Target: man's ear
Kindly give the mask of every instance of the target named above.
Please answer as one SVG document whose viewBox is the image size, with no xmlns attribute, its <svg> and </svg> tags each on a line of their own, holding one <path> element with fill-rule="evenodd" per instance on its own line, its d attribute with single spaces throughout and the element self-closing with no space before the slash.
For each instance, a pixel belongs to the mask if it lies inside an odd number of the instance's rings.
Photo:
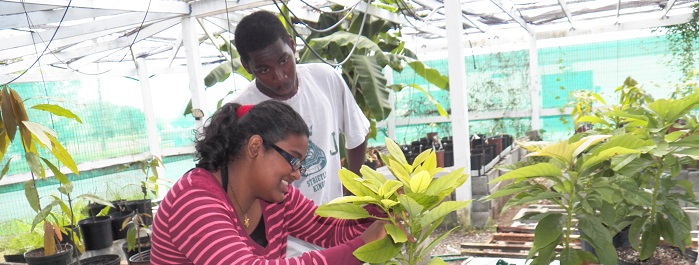
<svg viewBox="0 0 699 265">
<path fill-rule="evenodd" d="M 291 49 L 294 54 L 296 53 L 296 48 L 295 44 L 294 37 L 293 38 L 290 34 L 289 37 L 288 43 Z"/>
<path fill-rule="evenodd" d="M 249 138 L 245 150 L 247 156 L 251 158 L 255 158 L 259 155 L 264 151 L 263 140 L 260 135 L 254 135 Z"/>
<path fill-rule="evenodd" d="M 249 74 L 254 75 L 252 71 L 251 71 L 247 62 L 244 62 L 241 58 L 241 64 L 242 66 Z"/>
</svg>

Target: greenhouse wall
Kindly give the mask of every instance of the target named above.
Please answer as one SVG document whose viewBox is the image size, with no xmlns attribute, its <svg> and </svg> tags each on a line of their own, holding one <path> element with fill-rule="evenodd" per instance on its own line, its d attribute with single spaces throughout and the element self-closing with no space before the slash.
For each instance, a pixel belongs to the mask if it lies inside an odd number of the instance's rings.
<svg viewBox="0 0 699 265">
<path fill-rule="evenodd" d="M 58 131 L 59 140 L 73 156 L 78 164 L 139 155 L 149 151 L 139 81 L 132 78 L 124 78 L 96 79 L 10 85 L 24 98 L 26 107 L 45 103 L 58 104 L 72 111 L 80 117 L 82 123 L 29 109 L 29 118 Z M 670 65 L 665 38 L 660 36 L 578 45 L 539 48 L 539 68 L 542 87 L 542 107 L 548 109 L 557 110 L 565 106 L 570 91 L 581 89 L 599 92 L 608 103 L 617 100 L 613 92 L 629 75 L 644 84 L 647 91 L 658 97 L 667 97 L 674 88 L 671 84 L 679 82 L 682 76 L 681 71 Z M 465 58 L 469 111 L 474 112 L 529 110 L 531 104 L 529 96 L 529 54 L 527 49 L 487 54 L 467 55 Z M 194 119 L 181 115 L 190 98 L 186 74 L 171 74 L 151 76 L 150 83 L 160 144 L 163 150 L 181 147 L 191 147 L 194 139 Z M 105 165 L 72 177 L 78 191 L 95 193 L 108 199 L 138 196 L 138 192 L 130 189 L 137 186 L 143 174 L 129 161 L 123 164 Z M 441 137 L 451 136 L 451 124 L 447 122 L 425 124 L 411 123 L 411 119 L 437 116 L 437 110 L 422 93 L 412 88 L 406 88 L 396 94 L 395 115 L 400 119 L 407 120 L 408 124 L 397 128 L 395 141 L 405 144 L 424 136 L 428 132 L 437 131 Z M 3 165 L 11 158 L 10 170 L 0 183 L 0 223 L 12 219 L 30 220 L 33 215 L 25 199 L 21 183 L 9 184 L 11 179 L 28 173 L 21 150 L 14 147 L 4 156 Z M 470 133 L 491 135 L 504 133 L 522 137 L 530 128 L 530 118 L 503 117 L 498 119 L 470 121 Z M 450 110 L 449 93 L 433 86 L 407 67 L 402 73 L 393 73 L 394 84 L 416 83 L 427 90 L 441 105 Z M 565 115 L 541 117 L 545 137 L 550 140 L 561 139 L 573 131 L 570 119 Z M 175 180 L 195 164 L 191 154 L 165 157 L 165 179 Z M 423 60 L 426 64 L 444 74 L 448 73 L 447 59 Z M 207 97 L 206 106 L 210 114 L 227 91 Z M 45 194 L 57 194 L 55 180 L 48 179 L 40 183 Z M 370 141 L 370 145 L 383 145 L 387 128 L 379 128 L 377 139 Z M 242 89 L 244 82 L 217 86 L 219 90 Z"/>
</svg>

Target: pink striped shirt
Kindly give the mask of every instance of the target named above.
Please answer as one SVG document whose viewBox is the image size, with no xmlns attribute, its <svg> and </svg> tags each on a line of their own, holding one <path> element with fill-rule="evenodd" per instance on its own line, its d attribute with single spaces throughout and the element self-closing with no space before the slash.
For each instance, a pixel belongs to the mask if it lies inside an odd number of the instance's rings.
<svg viewBox="0 0 699 265">
<path fill-rule="evenodd" d="M 282 203 L 271 203 L 261 200 L 262 212 L 268 244 L 264 248 L 253 241 L 243 229 L 227 197 L 219 183 L 211 173 L 203 169 L 196 168 L 183 176 L 172 188 L 163 200 L 155 217 L 152 233 L 151 264 L 272 264 L 276 265 L 309 264 L 362 264 L 351 253 L 364 244 L 360 234 L 371 224 L 370 220 L 355 221 L 319 217 L 313 213 L 317 206 L 290 185 L 289 192 Z M 325 250 L 309 252 L 295 258 L 285 259 L 287 239 L 288 234 L 326 248 Z"/>
</svg>

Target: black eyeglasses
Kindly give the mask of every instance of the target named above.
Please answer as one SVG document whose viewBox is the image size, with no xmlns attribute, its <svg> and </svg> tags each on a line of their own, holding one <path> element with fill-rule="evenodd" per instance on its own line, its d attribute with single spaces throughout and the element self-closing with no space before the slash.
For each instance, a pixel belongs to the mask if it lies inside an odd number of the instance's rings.
<svg viewBox="0 0 699 265">
<path fill-rule="evenodd" d="M 302 161 L 299 159 L 293 156 L 279 147 L 274 144 L 269 143 L 271 144 L 269 145 L 276 150 L 290 165 L 293 171 L 299 170 L 300 174 L 300 175 L 304 175 L 306 171 L 306 168 L 302 166 Z"/>
</svg>

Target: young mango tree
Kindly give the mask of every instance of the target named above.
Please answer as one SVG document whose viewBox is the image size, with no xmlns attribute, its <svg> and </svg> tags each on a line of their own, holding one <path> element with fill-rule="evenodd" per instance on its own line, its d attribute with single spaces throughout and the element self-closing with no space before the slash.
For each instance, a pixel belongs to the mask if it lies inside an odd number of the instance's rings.
<svg viewBox="0 0 699 265">
<path fill-rule="evenodd" d="M 390 154 L 381 156 L 395 179 L 388 178 L 366 166 L 361 169 L 363 178 L 344 168 L 339 173 L 342 183 L 353 195 L 337 198 L 317 208 L 316 213 L 321 216 L 348 219 L 377 218 L 388 222 L 385 227 L 388 237 L 362 246 L 354 252 L 355 257 L 364 262 L 384 264 L 446 264 L 438 257 L 429 259 L 431 250 L 456 228 L 437 235 L 432 234 L 448 214 L 468 206 L 471 201 L 442 201 L 466 181 L 468 176 L 463 173 L 464 169 L 460 168 L 435 178 L 436 174 L 444 170 L 437 167 L 436 156 L 433 150 L 426 150 L 417 157 L 412 164 L 408 163 L 398 145 L 386 137 L 386 145 Z M 371 216 L 365 207 L 371 205 L 386 213 L 386 217 Z"/>
<path fill-rule="evenodd" d="M 60 172 L 58 165 L 66 166 L 73 174 L 79 175 L 77 166 L 72 157 L 58 140 L 57 133 L 44 125 L 30 121 L 28 117 L 24 102 L 18 93 L 7 85 L 3 85 L 0 97 L 0 108 L 1 112 L 0 129 L 0 159 L 4 158 L 10 144 L 18 144 L 15 137 L 17 134 L 24 153 L 24 159 L 29 168 L 32 179 L 26 182 L 24 186 L 26 198 L 30 206 L 37 214 L 32 228 L 43 220 L 44 231 L 44 255 L 47 256 L 56 253 L 56 246 L 62 246 L 58 242 L 62 236 L 58 225 L 46 219 L 50 213 L 51 207 L 41 207 L 39 194 L 37 190 L 36 182 L 38 178 L 46 179 L 46 168 L 48 168 L 61 183 L 65 184 L 69 182 L 66 176 Z M 81 119 L 71 111 L 54 104 L 39 104 L 31 107 L 31 109 L 48 112 L 54 115 L 64 117 L 82 123 Z M 0 174 L 1 180 L 9 170 L 12 157 L 5 164 Z M 44 150 L 61 164 L 56 164 L 41 154 L 40 150 Z"/>
</svg>

